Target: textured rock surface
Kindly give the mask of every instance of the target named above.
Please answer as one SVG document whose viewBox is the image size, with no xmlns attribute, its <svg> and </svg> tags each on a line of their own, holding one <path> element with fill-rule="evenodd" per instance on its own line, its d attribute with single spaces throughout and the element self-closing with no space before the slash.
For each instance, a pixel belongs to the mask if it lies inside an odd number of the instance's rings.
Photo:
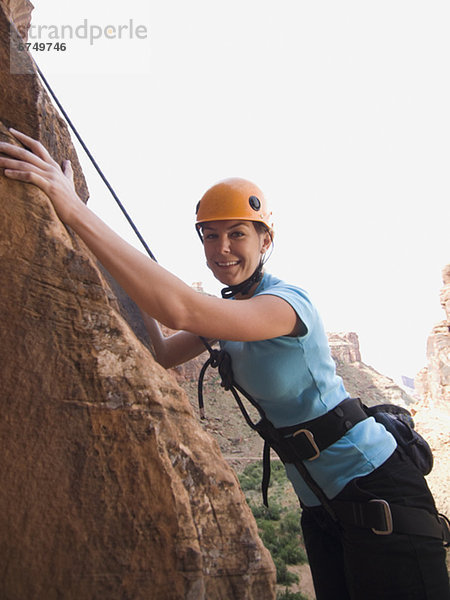
<svg viewBox="0 0 450 600">
<path fill-rule="evenodd" d="M 361 356 L 358 337 L 356 333 L 352 332 L 346 333 L 328 333 L 328 340 L 333 358 L 338 361 L 347 363 L 360 362 L 361 360 Z"/>
<path fill-rule="evenodd" d="M 14 45 L 10 46 L 10 22 L 7 15 L 22 11 L 26 3 L 12 0 L 8 3 L 8 13 L 5 12 L 4 0 L 0 0 L 0 116 L 4 128 L 13 127 L 21 129 L 25 133 L 41 140 L 55 159 L 62 161 L 65 157 L 71 160 L 77 185 L 77 191 L 81 198 L 86 201 L 88 197 L 88 193 L 79 162 L 71 142 L 65 124 L 49 103 L 40 83 L 35 75 L 31 62 L 26 53 L 18 51 Z M 59 132 L 58 136 L 53 135 L 54 130 Z M 26 15 L 21 16 L 24 20 Z"/>
<path fill-rule="evenodd" d="M 0 553 L 2 565 L 0 597 L 6 600 L 98 599 L 119 600 L 274 599 L 274 566 L 257 535 L 256 526 L 232 470 L 226 465 L 214 440 L 198 425 L 186 396 L 172 376 L 158 366 L 121 317 L 116 299 L 91 256 L 82 243 L 58 221 L 46 197 L 34 187 L 11 181 L 0 175 L 0 281 L 2 296 L 0 307 L 1 369 Z M 52 108 L 34 76 L 9 74 L 8 22 L 0 6 L 0 72 L 2 87 L 0 102 L 0 139 L 8 139 L 7 127 L 12 125 L 42 140 L 58 161 L 67 156 L 78 165 L 65 127 Z M 85 199 L 88 193 L 80 171 L 76 169 L 77 188 Z"/>
<path fill-rule="evenodd" d="M 445 312 L 445 319 L 434 327 L 427 341 L 427 359 L 428 365 L 417 374 L 415 381 L 416 390 L 424 401 L 429 405 L 440 406 L 450 408 L 450 265 L 446 265 L 442 271 L 443 283 L 443 287 L 440 293 L 440 299 L 441 305 Z"/>
<path fill-rule="evenodd" d="M 421 401 L 415 405 L 416 413 L 414 417 L 416 428 L 427 440 L 433 452 L 434 458 L 434 465 L 432 471 L 426 478 L 435 499 L 438 510 L 449 516 L 450 514 L 450 471 L 449 467 L 450 461 L 450 410 L 442 406 L 430 408 L 426 401 Z"/>
<path fill-rule="evenodd" d="M 417 429 L 425 436 L 433 451 L 434 457 L 434 466 L 432 472 L 426 477 L 435 498 L 438 509 L 450 516 L 450 472 L 448 467 L 450 460 L 450 265 L 446 265 L 442 271 L 443 287 L 440 293 L 440 301 L 445 313 L 445 319 L 434 327 L 427 341 L 427 359 L 428 365 L 418 373 L 415 379 L 415 388 L 421 399 L 415 407 L 416 411 L 415 420 Z"/>
<path fill-rule="evenodd" d="M 445 312 L 446 316 L 446 321 L 450 324 L 450 263 L 443 268 L 442 273 L 442 277 L 444 286 L 443 287 L 440 294 L 440 299 L 441 305 Z"/>
<path fill-rule="evenodd" d="M 0 0 L 0 4 L 2 5 L 6 16 L 15 26 L 20 33 L 23 39 L 26 40 L 29 27 L 30 27 L 32 10 L 34 8 L 32 4 L 29 0 Z"/>
</svg>

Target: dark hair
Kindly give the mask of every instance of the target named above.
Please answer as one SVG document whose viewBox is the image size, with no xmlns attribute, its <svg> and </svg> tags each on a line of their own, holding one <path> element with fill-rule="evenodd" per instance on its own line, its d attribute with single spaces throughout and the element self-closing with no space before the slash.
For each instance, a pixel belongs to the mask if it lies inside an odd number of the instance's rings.
<svg viewBox="0 0 450 600">
<path fill-rule="evenodd" d="M 270 232 L 268 228 L 264 223 L 257 221 L 252 221 L 256 230 L 259 234 L 268 233 L 270 234 Z"/>
</svg>

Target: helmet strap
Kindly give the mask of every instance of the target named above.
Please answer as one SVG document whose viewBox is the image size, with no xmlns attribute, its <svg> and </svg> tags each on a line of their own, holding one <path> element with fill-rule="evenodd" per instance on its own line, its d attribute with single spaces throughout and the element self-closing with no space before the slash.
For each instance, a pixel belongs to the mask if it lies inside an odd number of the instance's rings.
<svg viewBox="0 0 450 600">
<path fill-rule="evenodd" d="M 263 274 L 263 262 L 262 259 L 252 275 L 241 283 L 223 288 L 221 291 L 222 298 L 227 299 L 233 297 L 239 293 L 244 295 L 248 293 L 253 285 L 260 282 L 262 278 Z"/>
</svg>

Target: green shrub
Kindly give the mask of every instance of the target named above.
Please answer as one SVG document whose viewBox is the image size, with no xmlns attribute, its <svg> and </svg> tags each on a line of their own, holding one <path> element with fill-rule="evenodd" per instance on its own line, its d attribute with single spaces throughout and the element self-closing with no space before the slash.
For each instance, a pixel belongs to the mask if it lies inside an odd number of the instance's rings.
<svg viewBox="0 0 450 600">
<path fill-rule="evenodd" d="M 284 465 L 281 461 L 271 461 L 271 483 L 274 483 L 283 485 L 288 482 L 288 481 Z"/>
<path fill-rule="evenodd" d="M 306 554 L 301 545 L 301 539 L 299 532 L 296 528 L 290 528 L 289 524 L 292 518 L 288 512 L 288 518 L 286 522 L 286 515 L 282 515 L 277 521 L 261 518 L 256 519 L 262 541 L 272 554 L 272 557 L 279 557 L 288 564 L 297 564 L 307 562 Z"/>
<path fill-rule="evenodd" d="M 283 515 L 283 519 L 280 525 L 280 528 L 283 533 L 295 533 L 301 535 L 300 512 L 299 510 L 290 510 Z"/>
<path fill-rule="evenodd" d="M 282 539 L 282 546 L 278 553 L 279 557 L 283 559 L 287 564 L 298 564 L 307 562 L 306 553 L 300 545 L 298 539 L 292 538 L 288 539 Z"/>
<path fill-rule="evenodd" d="M 252 476 L 257 476 L 257 477 L 261 476 L 262 472 L 262 466 L 260 462 L 256 461 L 247 465 L 244 469 L 242 473 L 243 475 Z"/>
<path fill-rule="evenodd" d="M 294 583 L 298 583 L 299 579 L 297 575 L 288 571 L 286 564 L 283 560 L 278 557 L 274 557 L 274 563 L 276 567 L 277 577 L 277 583 L 283 585 L 289 586 Z"/>
<path fill-rule="evenodd" d="M 252 490 L 256 490 L 260 484 L 260 483 L 259 479 L 254 479 L 256 478 L 252 477 L 243 474 L 239 478 L 240 483 L 241 487 L 244 492 Z"/>
<path fill-rule="evenodd" d="M 272 557 L 276 556 L 278 554 L 279 542 L 279 538 L 277 530 L 273 522 L 264 520 L 258 520 L 257 523 L 260 531 L 260 535 L 264 545 L 268 548 L 271 553 Z"/>
<path fill-rule="evenodd" d="M 242 488 L 244 491 L 255 490 L 260 490 L 263 470 L 262 463 L 258 461 L 247 465 L 243 471 L 239 476 L 239 480 Z M 271 461 L 271 472 L 270 487 L 276 485 L 283 486 L 289 483 L 286 475 L 285 468 L 282 462 L 278 460 L 274 461 Z"/>
<path fill-rule="evenodd" d="M 240 485 L 243 491 L 257 490 L 260 489 L 261 483 L 262 473 L 262 469 L 260 463 L 250 463 L 239 476 Z"/>
<path fill-rule="evenodd" d="M 261 519 L 267 520 L 276 521 L 280 520 L 281 516 L 282 508 L 278 504 L 272 503 L 267 507 L 261 504 L 257 505 L 251 504 L 250 507 L 254 516 L 256 520 Z"/>
<path fill-rule="evenodd" d="M 262 472 L 261 463 L 253 463 L 247 466 L 239 477 L 242 489 L 247 493 L 247 500 L 258 525 L 260 536 L 264 545 L 269 551 L 275 564 L 277 572 L 277 583 L 288 587 L 298 580 L 298 576 L 288 571 L 287 565 L 298 564 L 308 562 L 302 542 L 300 519 L 300 510 L 295 500 L 286 507 L 286 489 L 291 485 L 286 476 L 284 465 L 279 461 L 273 461 L 271 465 L 271 474 L 272 496 L 269 507 L 256 503 L 254 490 L 260 491 Z M 288 596 L 284 595 L 283 599 L 301 600 L 301 596 Z M 278 497 L 278 503 L 273 499 Z"/>
</svg>

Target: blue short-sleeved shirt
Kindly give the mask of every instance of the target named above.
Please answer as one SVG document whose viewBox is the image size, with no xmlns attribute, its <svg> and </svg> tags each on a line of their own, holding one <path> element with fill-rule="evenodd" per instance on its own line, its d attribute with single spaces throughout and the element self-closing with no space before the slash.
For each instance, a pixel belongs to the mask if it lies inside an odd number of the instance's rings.
<svg viewBox="0 0 450 600">
<path fill-rule="evenodd" d="M 327 336 L 320 317 L 305 291 L 265 273 L 254 294 L 279 296 L 290 304 L 306 327 L 307 333 L 300 337 L 283 336 L 267 340 L 251 342 L 239 342 L 221 341 L 221 346 L 231 355 L 234 378 L 262 407 L 268 419 L 277 427 L 293 425 L 315 418 L 327 412 L 349 396 L 340 377 L 336 375 L 335 365 L 330 353 Z M 354 426 L 346 435 L 324 451 L 313 461 L 305 461 L 306 467 L 329 498 L 336 496 L 348 482 L 357 477 L 366 475 L 382 464 L 392 453 L 396 446 L 395 438 L 371 417 Z M 305 505 L 312 506 L 320 503 L 305 483 L 293 465 L 286 465 L 286 470 L 297 494 Z"/>
</svg>

